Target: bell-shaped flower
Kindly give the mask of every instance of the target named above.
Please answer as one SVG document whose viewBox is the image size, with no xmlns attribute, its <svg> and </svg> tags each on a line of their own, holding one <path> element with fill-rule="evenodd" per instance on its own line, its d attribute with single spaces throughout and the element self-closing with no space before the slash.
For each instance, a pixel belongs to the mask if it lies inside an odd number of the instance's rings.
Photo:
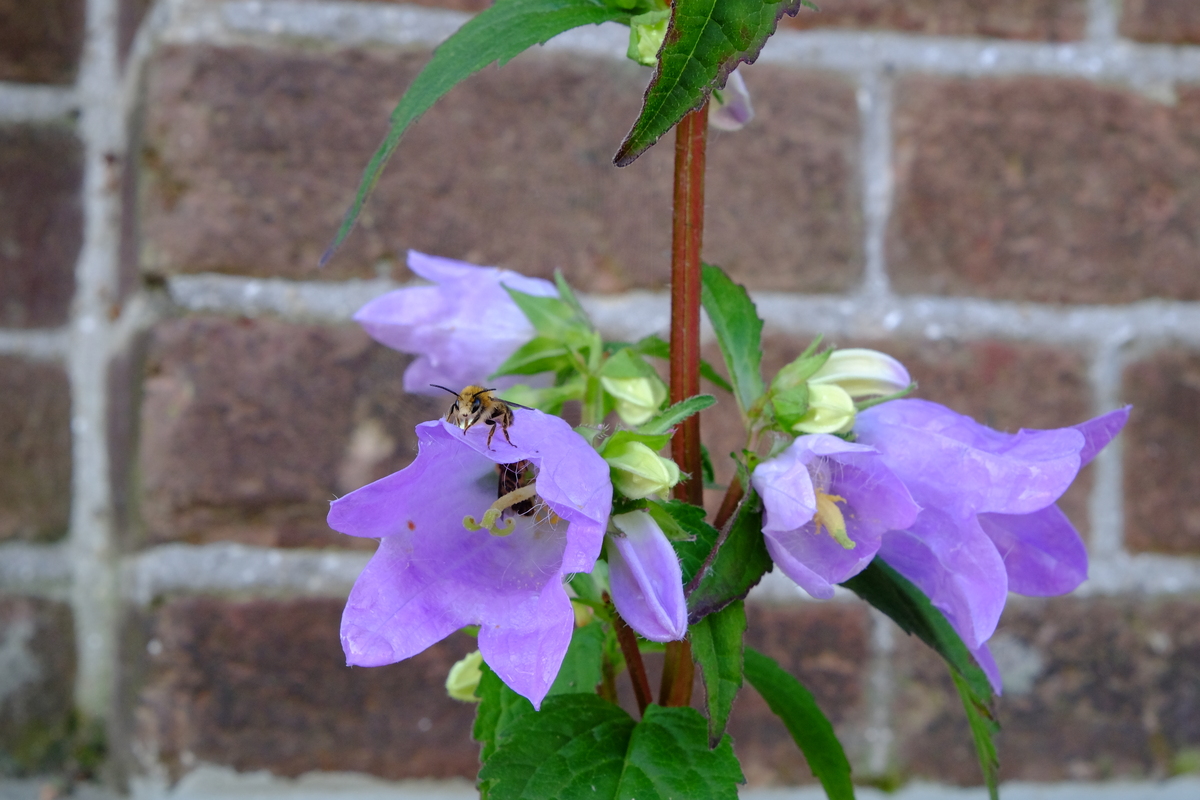
<svg viewBox="0 0 1200 800">
<path fill-rule="evenodd" d="M 739 70 L 735 69 L 729 75 L 724 89 L 713 90 L 708 122 L 711 127 L 725 131 L 738 131 L 753 119 L 754 112 L 748 90 Z"/>
<path fill-rule="evenodd" d="M 797 437 L 785 451 L 755 467 L 750 481 L 762 499 L 765 511 L 763 531 L 768 550 L 778 568 L 812 596 L 823 600 L 833 597 L 834 585 L 853 576 L 866 567 L 879 549 L 882 535 L 889 530 L 910 526 L 920 510 L 901 481 L 889 470 L 873 447 L 847 442 L 834 436 L 821 434 Z"/>
<path fill-rule="evenodd" d="M 659 455 L 647 445 L 639 441 L 626 440 L 615 443 L 605 448 L 603 454 L 611 469 L 611 476 L 614 487 L 626 497 L 635 500 L 664 494 L 681 480 L 680 470 L 674 461 Z"/>
<path fill-rule="evenodd" d="M 879 395 L 891 395 L 902 391 L 912 384 L 912 380 L 906 368 L 898 360 L 882 352 L 863 348 L 834 349 L 825 362 L 808 380 L 810 387 L 821 385 L 835 385 L 846 391 L 853 399 Z"/>
<path fill-rule="evenodd" d="M 797 422 L 791 425 L 791 431 L 798 433 L 821 434 L 843 433 L 849 431 L 853 426 L 856 414 L 856 408 L 852 397 L 842 387 L 832 384 L 826 385 L 810 385 L 808 392 L 807 409 Z"/>
<path fill-rule="evenodd" d="M 429 384 L 440 384 L 454 389 L 473 384 L 504 388 L 519 380 L 515 376 L 486 382 L 488 377 L 517 349 L 537 334 L 507 292 L 505 287 L 535 296 L 556 297 L 558 292 L 551 282 L 492 267 L 483 267 L 409 250 L 408 267 L 433 285 L 407 287 L 390 292 L 364 305 L 353 317 L 371 337 L 388 347 L 418 356 L 404 372 L 404 389 L 410 393 L 433 394 L 440 392 Z"/>
<path fill-rule="evenodd" d="M 678 557 L 670 542 L 649 513 L 641 510 L 613 516 L 611 521 L 620 535 L 610 535 L 607 549 L 611 595 L 616 609 L 630 626 L 649 641 L 663 642 L 683 639 L 687 632 L 688 618 L 682 582 L 682 573 Z"/>
<path fill-rule="evenodd" d="M 565 573 L 590 572 L 601 551 L 613 495 L 607 463 L 564 420 L 535 410 L 515 409 L 508 442 L 497 436 L 489 447 L 487 426 L 478 425 L 465 432 L 441 419 L 416 426 L 420 452 L 411 466 L 333 501 L 328 517 L 331 528 L 355 536 L 381 539 L 380 546 L 352 589 L 343 615 L 341 638 L 349 665 L 383 666 L 412 656 L 466 625 L 479 625 L 479 648 L 486 663 L 512 688 L 538 706 L 554 681 L 571 638 L 575 617 L 563 582 Z M 505 472 L 498 479 L 496 465 L 511 465 L 507 476 L 518 475 L 517 488 L 498 497 Z"/>
<path fill-rule="evenodd" d="M 922 590 L 943 613 L 976 656 L 999 692 L 999 676 L 985 643 L 994 631 L 1009 591 L 1039 596 L 1069 593 L 1087 577 L 1087 555 L 1080 536 L 1055 503 L 1085 465 L 1121 430 L 1129 415 L 1126 407 L 1072 427 L 1048 430 L 1021 430 L 1015 434 L 1001 433 L 933 402 L 910 399 L 888 402 L 860 413 L 854 430 L 859 442 L 876 448 L 892 471 L 903 481 L 923 510 L 913 526 L 886 534 L 879 555 Z"/>
</svg>

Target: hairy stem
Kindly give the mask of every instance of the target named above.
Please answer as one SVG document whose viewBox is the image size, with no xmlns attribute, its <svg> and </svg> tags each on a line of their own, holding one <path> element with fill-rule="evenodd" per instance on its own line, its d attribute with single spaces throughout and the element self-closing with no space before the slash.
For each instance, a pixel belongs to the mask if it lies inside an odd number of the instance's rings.
<svg viewBox="0 0 1200 800">
<path fill-rule="evenodd" d="M 619 644 L 623 653 L 633 686 L 634 691 L 640 714 L 644 714 L 646 708 L 653 700 L 651 691 L 643 660 L 638 647 L 636 635 L 620 615 L 614 613 L 614 626 Z"/>
</svg>

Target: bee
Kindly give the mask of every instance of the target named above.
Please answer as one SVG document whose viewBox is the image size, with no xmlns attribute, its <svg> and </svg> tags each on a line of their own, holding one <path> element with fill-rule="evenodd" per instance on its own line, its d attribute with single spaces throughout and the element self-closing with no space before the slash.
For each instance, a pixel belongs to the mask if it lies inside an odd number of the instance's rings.
<svg viewBox="0 0 1200 800">
<path fill-rule="evenodd" d="M 529 408 L 519 404 L 504 401 L 492 394 L 495 390 L 473 385 L 468 386 L 459 393 L 441 385 L 430 384 L 435 387 L 457 396 L 446 416 L 446 420 L 466 431 L 481 422 L 490 427 L 486 443 L 489 449 L 497 427 L 499 427 L 506 441 L 512 446 L 507 430 L 513 423 L 512 407 Z"/>
</svg>

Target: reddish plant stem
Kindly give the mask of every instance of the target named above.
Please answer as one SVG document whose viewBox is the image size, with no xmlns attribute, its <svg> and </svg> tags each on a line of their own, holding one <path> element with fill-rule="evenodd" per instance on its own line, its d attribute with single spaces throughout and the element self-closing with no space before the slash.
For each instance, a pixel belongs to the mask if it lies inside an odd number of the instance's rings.
<svg viewBox="0 0 1200 800">
<path fill-rule="evenodd" d="M 721 503 L 713 524 L 719 530 L 723 528 L 735 512 L 745 493 L 739 478 L 735 476 L 731 481 Z"/>
<path fill-rule="evenodd" d="M 614 626 L 618 642 L 626 661 L 626 665 L 629 672 L 640 714 L 644 714 L 646 708 L 653 700 L 652 694 L 642 658 L 638 647 L 636 635 L 619 614 L 614 614 Z"/>
<path fill-rule="evenodd" d="M 701 265 L 708 104 L 685 115 L 676 128 L 671 288 L 670 381 L 670 400 L 673 404 L 699 394 Z M 703 483 L 699 415 L 693 415 L 676 428 L 672 441 L 672 458 L 689 477 L 674 488 L 674 498 L 703 506 Z M 694 670 L 690 642 L 684 640 L 667 644 L 659 701 L 666 706 L 685 706 L 690 703 Z"/>
</svg>

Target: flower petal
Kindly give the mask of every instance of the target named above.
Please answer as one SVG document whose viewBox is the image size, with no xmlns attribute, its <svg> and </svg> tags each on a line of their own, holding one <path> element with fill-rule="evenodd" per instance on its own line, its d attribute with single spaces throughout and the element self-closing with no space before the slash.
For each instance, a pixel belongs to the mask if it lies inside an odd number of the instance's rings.
<svg viewBox="0 0 1200 800">
<path fill-rule="evenodd" d="M 859 442 L 876 447 L 921 505 L 941 508 L 958 517 L 981 512 L 1025 514 L 1045 507 L 1058 499 L 1077 474 L 1085 436 L 1073 428 L 1049 430 L 1022 430 L 1013 435 L 995 431 L 936 403 L 904 398 L 872 407 L 859 414 L 855 429 Z"/>
<path fill-rule="evenodd" d="M 1104 447 L 1119 433 L 1127 422 L 1132 406 L 1126 406 L 1089 420 L 1073 427 L 1084 435 L 1085 442 L 1080 454 L 1081 466 L 1090 463 L 1098 453 Z"/>
<path fill-rule="evenodd" d="M 669 541 L 648 513 L 640 510 L 612 517 L 613 524 L 625 535 L 610 537 L 608 550 L 609 576 L 613 602 L 621 615 L 635 631 L 651 641 L 662 642 L 682 639 L 686 635 L 688 624 L 686 602 L 683 592 L 681 567 L 677 556 Z"/>
<path fill-rule="evenodd" d="M 987 644 L 983 643 L 976 649 L 971 650 L 971 654 L 986 675 L 996 696 L 1000 696 L 1002 692 L 1002 679 L 999 668 Z"/>
<path fill-rule="evenodd" d="M 764 508 L 764 531 L 782 531 L 795 530 L 810 522 L 816 512 L 816 496 L 806 461 L 792 446 L 773 458 L 759 464 L 751 474 L 751 484 L 763 500 Z"/>
<path fill-rule="evenodd" d="M 738 131 L 754 118 L 754 113 L 750 96 L 739 70 L 736 69 L 729 74 L 725 87 L 720 91 L 720 100 L 715 94 L 709 115 L 709 124 L 714 128 L 725 131 Z"/>
<path fill-rule="evenodd" d="M 1083 541 L 1065 514 L 1055 504 L 1039 511 L 1023 515 L 981 514 L 978 518 L 981 527 L 992 541 L 1004 562 L 1009 582 L 1009 591 L 1030 596 L 1050 596 L 1068 593 L 1080 585 L 1087 577 L 1088 557 Z"/>
<path fill-rule="evenodd" d="M 879 556 L 924 592 L 935 606 L 943 612 L 969 648 L 977 648 L 992 635 L 1003 611 L 1008 585 L 1004 564 L 991 541 L 984 533 L 973 516 L 957 519 L 937 509 L 925 508 L 908 530 L 884 534 Z"/>
</svg>

